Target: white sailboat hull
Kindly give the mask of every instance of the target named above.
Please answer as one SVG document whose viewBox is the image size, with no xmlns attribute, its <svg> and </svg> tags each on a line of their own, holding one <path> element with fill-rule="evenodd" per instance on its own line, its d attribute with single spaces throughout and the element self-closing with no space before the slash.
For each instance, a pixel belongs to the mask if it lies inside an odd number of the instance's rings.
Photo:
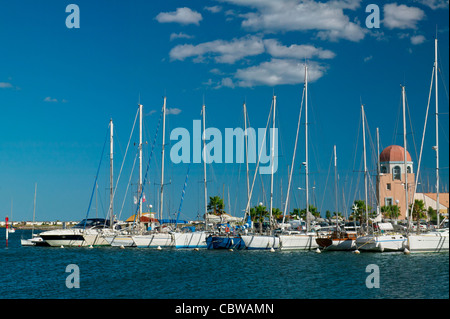
<svg viewBox="0 0 450 319">
<path fill-rule="evenodd" d="M 408 246 L 410 252 L 434 252 L 449 251 L 449 231 L 443 232 L 439 232 L 435 231 L 429 233 L 410 235 L 408 237 Z"/>
<path fill-rule="evenodd" d="M 181 233 L 177 232 L 173 233 L 174 235 L 174 245 L 172 245 L 176 248 L 207 248 L 206 238 L 208 233 L 201 231 L 197 232 L 193 232 Z"/>
<path fill-rule="evenodd" d="M 316 234 L 291 234 L 287 235 L 279 235 L 280 241 L 280 250 L 309 250 L 314 249 L 319 247 L 316 241 Z"/>
<path fill-rule="evenodd" d="M 245 244 L 246 249 L 252 250 L 256 250 L 277 249 L 280 247 L 280 238 L 276 236 L 258 235 L 242 235 L 241 237 Z"/>
<path fill-rule="evenodd" d="M 373 251 L 377 252 L 392 251 L 404 251 L 406 244 L 406 237 L 400 234 L 394 234 L 390 235 L 369 235 L 356 238 L 356 249 L 363 251 Z"/>
<path fill-rule="evenodd" d="M 133 247 L 135 246 L 134 241 L 131 235 L 125 234 L 114 234 L 112 235 L 108 235 L 104 237 L 105 239 L 111 246 L 116 247 Z"/>
<path fill-rule="evenodd" d="M 172 234 L 168 233 L 153 233 L 155 234 L 142 235 L 138 235 L 132 236 L 135 246 L 141 248 L 166 248 L 173 247 L 174 245 L 174 238 Z"/>
</svg>

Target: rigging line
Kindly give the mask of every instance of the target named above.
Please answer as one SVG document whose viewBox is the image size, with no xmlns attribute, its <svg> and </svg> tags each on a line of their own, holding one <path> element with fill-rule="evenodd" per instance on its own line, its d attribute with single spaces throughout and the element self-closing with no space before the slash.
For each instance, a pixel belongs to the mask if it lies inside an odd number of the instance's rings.
<svg viewBox="0 0 450 319">
<path fill-rule="evenodd" d="M 189 163 L 187 172 L 185 180 L 183 187 L 180 203 L 176 220 L 175 227 L 177 227 L 178 222 L 180 214 L 181 214 L 181 210 L 184 198 L 187 185 L 190 168 L 191 163 Z"/>
<path fill-rule="evenodd" d="M 328 171 L 325 183 L 325 187 L 323 193 L 321 205 L 319 211 L 322 211 L 324 199 L 325 199 L 326 190 L 327 190 L 328 181 L 331 169 L 331 166 L 333 162 L 334 155 L 334 151 L 333 150 L 330 162 L 328 169 Z"/>
<path fill-rule="evenodd" d="M 162 108 L 161 111 L 160 118 L 159 118 L 154 138 L 152 145 L 150 154 L 143 183 L 141 191 L 139 195 L 138 204 L 139 202 L 140 203 L 144 193 L 144 189 L 145 187 L 148 174 L 148 172 L 155 146 L 160 126 L 162 117 L 164 112 L 164 108 Z M 136 221 L 137 214 L 139 209 L 139 204 L 136 206 L 136 210 L 135 217 L 133 222 L 133 226 L 135 225 Z"/>
<path fill-rule="evenodd" d="M 246 218 L 247 212 L 249 212 L 250 199 L 252 196 L 254 184 L 256 179 L 256 175 L 258 172 L 259 165 L 262 152 L 263 145 L 265 145 L 265 143 L 267 132 L 268 125 L 269 125 L 273 107 L 273 100 L 272 98 L 271 107 L 269 113 L 268 119 L 266 124 L 266 128 L 265 128 L 263 140 L 261 144 L 261 148 L 260 150 L 256 168 L 255 171 L 255 173 L 253 179 L 252 186 L 250 191 L 250 195 L 246 206 L 246 210 L 245 212 L 244 219 Z M 255 142 L 257 145 L 256 141 Z"/>
<path fill-rule="evenodd" d="M 301 104 L 299 115 L 295 142 L 294 146 L 293 157 L 291 165 L 290 173 L 288 182 L 288 186 L 285 205 L 283 212 L 283 219 L 282 223 L 284 224 L 285 220 L 285 217 L 287 210 L 288 203 L 289 201 L 291 184 L 292 180 L 292 176 L 295 165 L 295 160 L 296 152 L 298 141 L 299 132 L 301 120 L 301 116 L 303 107 L 305 88 L 303 88 Z"/>
<path fill-rule="evenodd" d="M 125 161 L 129 147 L 130 143 L 134 130 L 138 115 L 139 111 L 139 108 L 138 111 L 136 113 L 135 119 L 133 124 L 130 136 L 125 152 L 124 156 L 119 173 L 114 190 L 113 195 L 113 200 L 114 200 L 116 192 L 121 175 Z"/>
<path fill-rule="evenodd" d="M 449 94 L 446 85 L 446 83 L 443 72 L 441 72 L 441 68 L 438 68 L 439 74 L 441 75 L 442 83 L 444 87 L 445 93 L 446 91 L 447 100 L 449 100 Z M 438 53 L 439 65 L 443 65 L 442 62 L 440 51 L 440 46 L 438 46 Z"/>
<path fill-rule="evenodd" d="M 101 156 L 99 164 L 94 182 L 94 185 L 92 190 L 88 208 L 87 211 L 85 220 L 84 224 L 83 229 L 85 229 L 87 220 L 90 210 L 92 202 L 93 196 L 94 195 L 97 183 L 97 181 L 100 169 L 103 158 L 105 148 L 107 140 L 108 140 L 109 126 L 107 127 L 106 134 L 104 144 L 102 150 Z"/>
<path fill-rule="evenodd" d="M 136 161 L 138 157 L 138 151 L 136 151 L 136 154 L 133 163 L 132 169 L 130 175 L 129 182 L 128 182 L 124 197 L 121 208 L 119 214 L 118 218 L 120 221 L 121 216 L 124 206 L 125 202 L 129 187 L 130 186 L 133 175 L 134 170 Z"/>
<path fill-rule="evenodd" d="M 423 128 L 422 140 L 419 158 L 418 166 L 417 170 L 416 179 L 414 186 L 414 190 L 413 197 L 414 198 L 416 193 L 418 180 L 419 180 L 419 176 L 421 164 L 423 147 L 425 136 L 426 129 L 428 118 L 430 102 L 432 92 L 434 76 L 435 71 L 435 67 L 433 67 L 430 87 L 428 100 L 426 112 L 425 117 L 424 130 Z"/>
<path fill-rule="evenodd" d="M 397 118 L 395 124 L 394 135 L 393 133 L 392 141 L 391 145 L 395 145 L 396 144 L 396 140 L 397 134 L 400 115 L 403 112 L 401 111 L 402 105 L 402 99 L 400 95 L 400 98 L 398 106 Z"/>
<path fill-rule="evenodd" d="M 410 122 L 411 133 L 413 141 L 413 145 L 415 153 L 416 159 L 419 157 L 418 155 L 416 142 L 415 141 L 415 137 L 413 131 L 412 125 L 411 114 L 409 107 L 409 105 L 407 99 L 406 92 L 405 94 L 406 108 L 407 108 L 409 120 Z"/>
</svg>

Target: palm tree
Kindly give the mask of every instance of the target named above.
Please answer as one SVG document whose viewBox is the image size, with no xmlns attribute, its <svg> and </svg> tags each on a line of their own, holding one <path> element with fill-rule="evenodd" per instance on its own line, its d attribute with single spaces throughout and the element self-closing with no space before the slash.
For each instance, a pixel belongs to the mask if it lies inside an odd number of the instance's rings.
<svg viewBox="0 0 450 319">
<path fill-rule="evenodd" d="M 208 212 L 219 216 L 225 213 L 224 209 L 224 205 L 223 200 L 220 196 L 213 196 L 215 197 L 210 197 L 209 202 L 207 208 L 208 208 Z"/>
<path fill-rule="evenodd" d="M 353 211 L 352 215 L 354 220 L 359 220 L 361 226 L 363 223 L 364 220 L 365 222 L 365 218 L 366 204 L 364 200 L 355 200 L 353 205 L 357 207 L 357 209 Z M 369 206 L 367 206 L 367 211 L 370 211 L 372 208 Z"/>
<path fill-rule="evenodd" d="M 382 213 L 383 213 L 386 218 L 394 219 L 398 219 L 398 218 L 400 215 L 400 207 L 397 205 L 385 205 L 380 208 Z"/>
<path fill-rule="evenodd" d="M 320 213 L 317 208 L 318 207 L 312 206 L 314 205 L 309 205 L 309 213 L 315 217 L 320 217 Z M 301 216 L 306 219 L 306 208 L 301 210 Z"/>
<path fill-rule="evenodd" d="M 301 212 L 298 208 L 294 208 L 296 209 L 293 209 L 293 211 L 289 213 L 292 219 L 295 219 L 296 216 L 298 220 L 299 219 L 303 216 L 301 216 Z"/>
<path fill-rule="evenodd" d="M 417 200 L 417 198 L 414 202 L 414 204 L 410 204 L 410 208 L 413 220 L 416 219 L 417 223 L 417 230 L 419 233 L 420 227 L 420 219 L 426 217 L 426 213 L 425 204 L 423 201 L 424 200 Z"/>
<path fill-rule="evenodd" d="M 272 215 L 273 219 L 278 220 L 276 221 L 282 220 L 283 216 L 283 212 L 278 208 L 272 208 Z"/>
<path fill-rule="evenodd" d="M 250 209 L 250 215 L 252 219 L 252 221 L 257 222 L 259 222 L 260 226 L 260 232 L 262 232 L 262 225 L 264 221 L 264 219 L 268 216 L 268 212 L 266 207 L 261 204 L 262 205 L 257 205 L 254 207 Z"/>
</svg>

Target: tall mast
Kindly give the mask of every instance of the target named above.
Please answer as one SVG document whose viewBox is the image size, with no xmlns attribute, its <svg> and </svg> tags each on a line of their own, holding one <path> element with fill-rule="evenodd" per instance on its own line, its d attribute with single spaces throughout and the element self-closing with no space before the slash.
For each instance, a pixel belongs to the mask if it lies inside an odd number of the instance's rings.
<svg viewBox="0 0 450 319">
<path fill-rule="evenodd" d="M 165 140 L 165 126 L 166 106 L 166 97 L 164 97 L 163 110 L 163 125 L 162 142 L 162 146 L 161 175 L 161 180 L 160 199 L 160 217 L 162 220 L 163 214 L 163 198 L 164 178 L 164 164 Z"/>
<path fill-rule="evenodd" d="M 376 130 L 377 148 L 377 178 L 376 176 L 377 184 L 377 192 L 376 196 L 377 204 L 377 215 L 379 214 L 378 209 L 380 205 L 379 199 L 380 201 L 379 194 L 379 189 L 380 171 L 381 173 L 380 164 L 380 150 L 379 133 L 379 129 L 377 126 Z"/>
<path fill-rule="evenodd" d="M 364 163 L 364 178 L 365 198 L 365 206 L 366 224 L 366 228 L 367 230 L 369 225 L 368 218 L 368 207 L 367 188 L 367 169 L 366 154 L 366 150 L 365 131 L 365 117 L 364 106 L 365 105 L 361 104 L 362 114 L 363 138 L 363 143 Z"/>
<path fill-rule="evenodd" d="M 142 162 L 143 158 L 142 153 L 142 136 L 143 116 L 143 105 L 139 104 L 140 121 L 139 142 L 139 183 L 138 188 L 139 208 L 139 215 L 138 222 L 140 222 L 140 218 L 142 215 L 142 194 L 141 196 L 142 188 L 142 180 L 143 182 L 142 173 Z"/>
<path fill-rule="evenodd" d="M 247 191 L 247 202 L 249 201 L 250 195 L 249 175 L 248 155 L 248 141 L 247 122 L 247 112 L 246 105 L 245 101 L 243 105 L 244 111 L 244 125 L 245 130 L 244 132 L 245 144 L 245 148 L 246 168 L 246 173 Z"/>
<path fill-rule="evenodd" d="M 405 183 L 405 200 L 406 210 L 405 215 L 408 219 L 409 223 L 411 223 L 411 218 L 409 218 L 409 209 L 408 190 L 408 183 L 407 162 L 407 152 L 406 131 L 406 117 L 405 88 L 406 87 L 402 86 L 402 96 L 403 118 L 403 132 L 404 154 L 404 161 Z"/>
<path fill-rule="evenodd" d="M 202 106 L 203 126 L 203 160 L 204 166 L 203 164 L 204 172 L 204 199 L 205 219 L 205 229 L 206 231 L 208 227 L 207 208 L 207 187 L 206 166 L 206 136 L 205 132 L 206 128 L 205 111 L 205 105 L 204 101 Z"/>
<path fill-rule="evenodd" d="M 334 145 L 334 162 L 335 188 L 335 202 L 336 220 L 336 227 L 338 224 L 338 197 L 337 178 L 337 158 L 336 149 L 336 145 Z"/>
<path fill-rule="evenodd" d="M 271 150 L 271 164 L 272 162 L 271 169 L 271 184 L 270 201 L 269 222 L 271 228 L 272 230 L 272 220 L 273 200 L 273 186 L 274 160 L 274 154 L 275 134 L 275 125 L 276 105 L 276 97 L 277 96 L 273 95 L 273 106 L 274 104 L 273 113 L 273 129 L 272 133 Z"/>
<path fill-rule="evenodd" d="M 440 212 L 439 191 L 439 150 L 438 127 L 438 55 L 437 57 L 438 53 L 437 54 L 438 48 L 438 41 L 436 37 L 435 42 L 435 94 L 436 112 L 435 116 L 436 128 L 436 148 L 435 146 L 436 154 L 436 204 L 437 220 L 437 224 L 438 228 L 440 224 L 440 217 L 439 210 Z"/>
<path fill-rule="evenodd" d="M 110 215 L 110 227 L 113 228 L 113 216 L 114 218 L 113 211 L 113 200 L 114 196 L 113 181 L 113 122 L 111 118 L 110 123 L 110 205 L 109 209 Z"/>
<path fill-rule="evenodd" d="M 35 187 L 34 200 L 33 213 L 33 217 L 32 234 L 32 239 L 33 237 L 34 232 L 35 216 L 36 200 L 37 184 L 38 183 L 35 183 Z"/>
<path fill-rule="evenodd" d="M 306 194 L 306 220 L 307 232 L 311 231 L 310 230 L 309 203 L 309 179 L 308 172 L 309 174 L 308 159 L 308 68 L 306 64 L 305 67 L 305 158 L 306 156 L 305 163 L 305 176 L 306 182 L 305 180 Z"/>
</svg>

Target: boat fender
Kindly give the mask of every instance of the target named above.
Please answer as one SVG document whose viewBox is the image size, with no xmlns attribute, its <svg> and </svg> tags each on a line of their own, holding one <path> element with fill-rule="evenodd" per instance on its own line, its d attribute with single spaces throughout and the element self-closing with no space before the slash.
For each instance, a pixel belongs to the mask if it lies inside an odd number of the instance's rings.
<svg viewBox="0 0 450 319">
<path fill-rule="evenodd" d="M 226 227 L 225 230 L 226 233 L 229 233 L 230 232 L 230 228 L 228 227 Z"/>
</svg>

